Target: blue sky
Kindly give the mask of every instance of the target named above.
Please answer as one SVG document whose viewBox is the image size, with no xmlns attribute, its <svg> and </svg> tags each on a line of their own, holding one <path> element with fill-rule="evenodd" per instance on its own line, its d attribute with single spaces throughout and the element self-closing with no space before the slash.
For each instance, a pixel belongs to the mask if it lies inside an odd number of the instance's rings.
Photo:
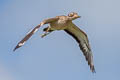
<svg viewBox="0 0 120 80">
<path fill-rule="evenodd" d="M 120 57 L 119 59 L 120 53 L 120 17 L 120 9 L 119 0 L 0 0 L 0 41 L 0 80 L 120 80 Z M 94 57 L 94 62 L 96 70 L 96 74 L 91 73 L 83 55 L 78 46 L 77 42 L 70 36 L 63 31 L 57 31 L 50 34 L 44 38 L 39 37 L 43 33 L 42 31 L 43 27 L 45 27 L 48 25 L 41 27 L 39 31 L 35 34 L 32 37 L 25 45 L 14 52 L 12 50 L 16 45 L 26 34 L 29 30 L 33 28 L 37 25 L 44 19 L 52 17 L 59 15 L 66 15 L 71 12 L 77 12 L 81 17 L 73 22 L 88 34 L 89 39 L 92 49 Z"/>
</svg>

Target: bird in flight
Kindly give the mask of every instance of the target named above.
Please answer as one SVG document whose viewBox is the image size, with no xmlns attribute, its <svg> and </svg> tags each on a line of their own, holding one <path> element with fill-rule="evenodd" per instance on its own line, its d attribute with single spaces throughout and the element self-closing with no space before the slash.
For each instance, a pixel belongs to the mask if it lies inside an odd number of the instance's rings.
<svg viewBox="0 0 120 80">
<path fill-rule="evenodd" d="M 76 40 L 79 45 L 80 48 L 83 53 L 84 57 L 85 55 L 86 62 L 87 60 L 89 67 L 90 65 L 90 69 L 94 74 L 95 70 L 93 62 L 93 57 L 89 42 L 88 38 L 86 33 L 76 26 L 72 21 L 76 19 L 82 17 L 80 16 L 76 13 L 74 12 L 69 13 L 66 17 L 65 15 L 60 16 L 56 16 L 56 17 L 43 20 L 42 22 L 29 32 L 28 33 L 17 45 L 14 49 L 13 51 L 14 51 L 20 47 L 23 46 L 26 41 L 37 31 L 38 31 L 38 30 L 41 26 L 45 24 L 49 24 L 50 25 L 42 30 L 45 32 L 45 33 L 40 36 L 43 37 L 47 35 L 56 30 L 63 30 L 70 35 Z"/>
</svg>

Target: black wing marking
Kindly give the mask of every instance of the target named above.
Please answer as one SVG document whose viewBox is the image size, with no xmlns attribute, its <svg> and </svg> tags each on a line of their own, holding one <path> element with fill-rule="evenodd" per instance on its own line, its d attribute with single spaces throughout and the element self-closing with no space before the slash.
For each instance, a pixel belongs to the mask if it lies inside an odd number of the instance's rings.
<svg viewBox="0 0 120 80">
<path fill-rule="evenodd" d="M 39 27 L 45 24 L 47 24 L 53 21 L 59 20 L 58 19 L 58 17 L 54 17 L 56 18 L 52 18 L 46 19 L 37 26 L 24 37 L 17 45 L 13 50 L 14 51 L 20 47 L 23 46 L 26 41 L 37 31 L 39 30 L 37 29 L 41 28 Z"/>
<path fill-rule="evenodd" d="M 86 34 L 75 25 L 72 23 L 69 28 L 65 29 L 64 31 L 70 35 L 78 42 L 79 46 L 83 53 L 85 57 L 88 62 L 88 65 L 90 65 L 90 68 L 93 73 L 95 72 L 95 70 L 93 62 L 93 57 L 91 49 L 89 43 L 88 39 Z"/>
<path fill-rule="evenodd" d="M 24 44 L 35 32 L 39 29 L 40 25 L 36 26 L 32 31 L 28 32 L 28 33 L 17 45 L 14 49 L 13 51 L 14 51 L 18 48 L 24 45 Z"/>
</svg>

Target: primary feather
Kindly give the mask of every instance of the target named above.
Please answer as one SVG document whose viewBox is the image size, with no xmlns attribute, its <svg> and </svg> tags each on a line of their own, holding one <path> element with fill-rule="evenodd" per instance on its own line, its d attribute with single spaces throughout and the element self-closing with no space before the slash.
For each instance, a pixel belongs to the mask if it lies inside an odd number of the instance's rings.
<svg viewBox="0 0 120 80">
<path fill-rule="evenodd" d="M 39 27 L 45 24 L 50 24 L 50 26 L 46 28 L 43 29 L 43 31 L 47 32 L 41 36 L 43 37 L 47 35 L 51 32 L 55 31 L 56 30 L 63 30 L 74 38 L 78 43 L 80 48 L 83 53 L 83 55 L 84 55 L 87 62 L 88 62 L 88 66 L 89 65 L 92 72 L 95 72 L 95 70 L 93 62 L 93 57 L 91 49 L 88 38 L 85 32 L 84 32 L 74 24 L 73 23 L 72 21 L 78 18 L 80 18 L 80 17 L 77 13 L 73 12 L 69 14 L 67 15 L 69 16 L 63 16 L 65 15 L 59 16 L 57 16 L 53 18 L 46 19 L 43 21 L 37 26 L 26 35 L 17 45 L 14 49 L 13 51 L 14 51 L 20 47 L 23 46 L 26 41 L 37 31 L 39 30 L 37 29 L 41 28 Z"/>
</svg>

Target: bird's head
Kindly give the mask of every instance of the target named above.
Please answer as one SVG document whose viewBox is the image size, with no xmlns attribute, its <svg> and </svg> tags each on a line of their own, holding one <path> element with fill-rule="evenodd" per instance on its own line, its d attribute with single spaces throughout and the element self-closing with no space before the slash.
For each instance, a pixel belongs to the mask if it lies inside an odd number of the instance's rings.
<svg viewBox="0 0 120 80">
<path fill-rule="evenodd" d="M 73 20 L 74 20 L 81 17 L 82 16 L 80 16 L 76 13 L 74 12 L 72 12 L 68 14 L 68 17 L 72 19 Z"/>
</svg>

